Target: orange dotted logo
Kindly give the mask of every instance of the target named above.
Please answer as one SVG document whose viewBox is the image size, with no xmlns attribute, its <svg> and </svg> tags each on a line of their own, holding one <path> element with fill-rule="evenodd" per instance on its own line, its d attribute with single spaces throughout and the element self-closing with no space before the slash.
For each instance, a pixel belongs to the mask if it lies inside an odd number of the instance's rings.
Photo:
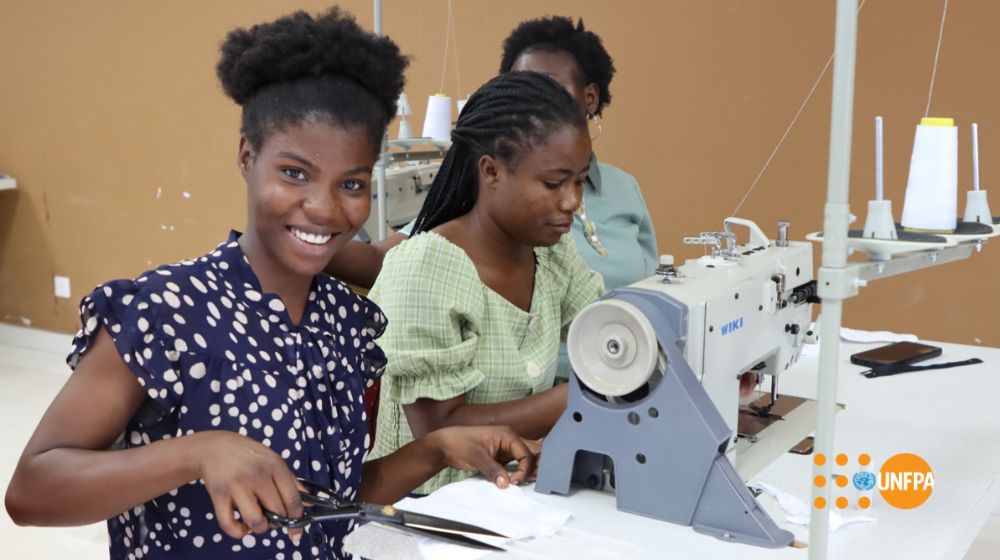
<svg viewBox="0 0 1000 560">
<path fill-rule="evenodd" d="M 884 463 L 879 472 L 878 486 L 881 495 L 886 502 L 899 509 L 911 509 L 921 505 L 930 497 L 934 486 L 934 478 L 933 473 L 927 462 L 915 454 L 903 453 L 894 456 Z"/>
<path fill-rule="evenodd" d="M 854 475 L 854 486 L 859 490 L 871 490 L 876 484 L 874 474 L 866 472 L 861 472 Z M 851 481 L 847 476 L 835 474 L 832 481 L 840 489 L 846 488 Z M 850 504 L 846 497 L 842 496 L 835 499 L 834 504 L 840 509 L 844 509 Z M 849 461 L 848 455 L 840 454 L 835 457 L 836 464 L 843 467 L 847 465 Z M 828 483 L 824 476 L 820 475 L 814 478 L 814 486 L 823 487 Z M 870 507 L 871 503 L 870 499 L 866 497 L 861 497 L 858 502 L 858 506 L 863 509 Z M 816 465 L 823 466 L 827 459 L 823 454 L 818 454 L 813 458 Z M 866 466 L 870 463 L 870 457 L 866 454 L 862 454 L 858 458 L 859 465 Z M 821 497 L 814 500 L 814 506 L 821 509 L 827 506 L 826 500 Z M 865 481 L 867 487 L 863 486 L 859 479 L 869 478 Z"/>
</svg>

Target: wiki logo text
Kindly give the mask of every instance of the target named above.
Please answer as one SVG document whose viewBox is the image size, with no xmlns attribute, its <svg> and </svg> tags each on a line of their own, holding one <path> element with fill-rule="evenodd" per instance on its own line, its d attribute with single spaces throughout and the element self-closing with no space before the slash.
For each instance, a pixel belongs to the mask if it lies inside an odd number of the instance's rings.
<svg viewBox="0 0 1000 560">
<path fill-rule="evenodd" d="M 721 328 L 722 335 L 725 336 L 733 331 L 743 327 L 743 319 L 742 317 L 737 320 L 724 324 Z"/>
</svg>

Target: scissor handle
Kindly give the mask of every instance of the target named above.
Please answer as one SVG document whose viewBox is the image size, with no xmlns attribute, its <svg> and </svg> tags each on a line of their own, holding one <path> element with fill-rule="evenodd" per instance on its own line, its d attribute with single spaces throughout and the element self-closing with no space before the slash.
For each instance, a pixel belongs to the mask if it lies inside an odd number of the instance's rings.
<svg viewBox="0 0 1000 560">
<path fill-rule="evenodd" d="M 333 490 L 323 485 L 307 479 L 301 478 L 296 478 L 309 492 L 299 492 L 304 501 L 308 498 L 310 503 L 317 505 L 323 505 L 336 508 L 345 507 L 353 504 L 347 501 Z M 323 498 L 320 494 L 326 494 L 330 498 Z"/>
<path fill-rule="evenodd" d="M 284 528 L 300 528 L 315 522 L 354 519 L 366 516 L 364 510 L 356 504 L 348 502 L 341 496 L 331 489 L 323 485 L 304 478 L 296 478 L 308 491 L 300 491 L 299 493 L 304 505 L 309 506 L 318 506 L 327 510 L 323 512 L 306 513 L 302 517 L 295 519 L 278 515 L 267 510 L 261 510 L 270 523 Z M 328 498 L 318 494 L 326 494 Z"/>
<path fill-rule="evenodd" d="M 278 515 L 265 509 L 262 512 L 271 524 L 281 527 L 290 528 L 301 528 L 312 523 L 342 520 L 348 520 L 364 518 L 366 513 L 360 508 L 356 506 L 349 506 L 342 508 L 335 508 L 324 512 L 308 513 L 299 518 L 294 519 Z"/>
</svg>

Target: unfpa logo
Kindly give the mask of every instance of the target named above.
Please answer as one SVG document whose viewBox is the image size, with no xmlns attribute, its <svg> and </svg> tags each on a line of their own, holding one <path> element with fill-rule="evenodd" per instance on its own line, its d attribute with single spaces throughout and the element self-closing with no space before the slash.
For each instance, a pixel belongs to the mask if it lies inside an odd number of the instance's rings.
<svg viewBox="0 0 1000 560">
<path fill-rule="evenodd" d="M 910 509 L 920 506 L 929 498 L 934 486 L 934 475 L 928 464 L 921 457 L 907 453 L 895 455 L 883 464 L 878 474 L 867 471 L 860 471 L 854 474 L 851 482 L 858 491 L 869 491 L 878 486 L 880 495 L 890 505 L 899 509 Z M 839 475 L 834 478 L 837 485 L 842 488 L 847 487 L 847 476 Z M 858 502 L 858 506 L 863 509 L 868 508 L 871 504 L 870 498 L 862 496 Z M 837 497 L 835 502 L 838 508 L 844 509 L 848 504 L 847 497 Z M 846 466 L 848 462 L 847 455 L 841 454 L 836 457 L 837 465 Z M 870 463 L 869 455 L 861 454 L 857 461 L 864 467 Z M 823 476 L 817 476 L 814 481 L 815 486 L 823 487 L 827 482 Z M 818 465 L 825 465 L 826 457 L 819 453 L 813 460 Z M 815 508 L 824 508 L 827 502 L 821 497 L 814 501 Z"/>
</svg>

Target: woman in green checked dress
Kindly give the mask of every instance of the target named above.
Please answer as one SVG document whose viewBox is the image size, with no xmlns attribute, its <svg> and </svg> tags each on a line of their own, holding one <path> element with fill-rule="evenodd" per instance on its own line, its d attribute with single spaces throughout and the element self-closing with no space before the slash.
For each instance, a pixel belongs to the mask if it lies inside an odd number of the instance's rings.
<svg viewBox="0 0 1000 560">
<path fill-rule="evenodd" d="M 390 319 L 380 344 L 390 361 L 383 379 L 373 458 L 386 455 L 417 437 L 444 426 L 507 425 L 524 438 L 537 439 L 546 435 L 566 408 L 566 385 L 553 388 L 560 338 L 577 312 L 605 292 L 601 275 L 590 270 L 577 251 L 570 230 L 590 166 L 591 143 L 583 110 L 567 90 L 548 76 L 532 72 L 508 72 L 491 80 L 469 99 L 452 134 L 453 145 L 427 197 L 409 241 L 390 251 L 370 296 Z M 470 475 L 448 468 L 415 491 L 423 494 Z"/>
</svg>

